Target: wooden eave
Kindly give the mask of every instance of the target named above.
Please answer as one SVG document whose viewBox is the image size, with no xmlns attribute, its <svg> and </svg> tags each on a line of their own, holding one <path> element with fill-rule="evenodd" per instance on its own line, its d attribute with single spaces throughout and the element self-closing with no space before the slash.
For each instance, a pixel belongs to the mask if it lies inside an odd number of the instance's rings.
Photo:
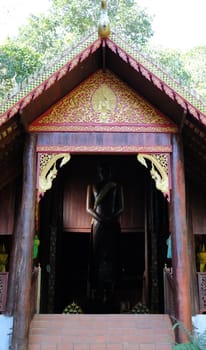
<svg viewBox="0 0 206 350">
<path fill-rule="evenodd" d="M 202 161 L 204 162 L 206 168 L 205 154 L 206 146 L 206 113 L 200 102 L 200 108 L 196 107 L 164 80 L 158 76 L 158 69 L 151 70 L 152 63 L 146 58 L 140 54 L 136 58 L 136 53 L 133 49 L 129 51 L 115 35 L 112 35 L 111 39 L 97 39 L 82 49 L 78 54 L 68 61 L 33 89 L 0 115 L 0 136 L 14 119 L 17 122 L 19 133 L 23 133 L 21 124 L 26 131 L 29 124 L 46 111 L 55 103 L 67 94 L 93 73 L 99 69 L 109 69 L 163 113 L 169 117 L 178 127 L 183 136 L 183 141 L 185 145 L 185 149 L 187 168 L 191 170 L 194 166 L 193 174 L 201 174 L 202 181 L 206 182 L 206 169 L 204 172 Z M 0 139 L 0 153 L 5 151 L 1 145 L 8 144 L 9 138 Z M 195 165 L 189 159 L 197 159 Z"/>
</svg>

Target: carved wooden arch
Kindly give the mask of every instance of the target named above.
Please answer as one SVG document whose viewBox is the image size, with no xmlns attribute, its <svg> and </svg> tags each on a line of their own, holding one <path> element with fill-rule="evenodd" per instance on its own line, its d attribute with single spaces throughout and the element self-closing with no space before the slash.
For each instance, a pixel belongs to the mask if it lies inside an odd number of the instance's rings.
<svg viewBox="0 0 206 350">
<path fill-rule="evenodd" d="M 58 172 L 56 165 L 58 160 L 62 159 L 60 165 L 61 168 L 64 165 L 69 161 L 71 157 L 70 153 L 38 153 L 38 182 L 37 186 L 38 192 L 38 200 L 40 200 L 47 190 L 51 189 L 53 181 L 56 177 Z"/>
<path fill-rule="evenodd" d="M 139 153 L 137 156 L 137 160 L 143 165 L 147 168 L 148 168 L 146 161 L 148 159 L 151 163 L 151 168 L 150 173 L 152 178 L 155 182 L 156 188 L 162 192 L 165 198 L 167 198 L 168 202 L 170 201 L 170 191 L 169 170 L 169 154 L 166 153 L 150 154 Z"/>
<path fill-rule="evenodd" d="M 67 163 L 71 158 L 70 153 L 38 153 L 38 182 L 37 186 L 38 192 L 38 198 L 40 199 L 44 194 L 47 190 L 51 189 L 53 180 L 56 178 L 58 171 L 56 167 L 57 161 L 62 158 L 60 165 L 60 168 Z M 166 153 L 159 153 L 151 154 L 139 153 L 137 156 L 137 160 L 143 165 L 148 168 L 146 161 L 148 159 L 151 163 L 151 168 L 150 173 L 155 182 L 156 188 L 162 192 L 165 197 L 169 200 L 170 199 L 169 172 L 169 155 Z"/>
<path fill-rule="evenodd" d="M 48 190 L 52 187 L 52 181 L 56 178 L 58 171 L 56 167 L 57 161 L 62 158 L 60 165 L 60 168 L 67 163 L 71 158 L 70 153 L 38 153 L 38 182 L 37 186 L 38 192 L 38 198 L 40 199 L 44 194 Z M 169 202 L 170 197 L 169 174 L 169 153 L 159 153 L 151 154 L 139 153 L 137 156 L 137 160 L 143 165 L 148 168 L 146 161 L 148 159 L 151 163 L 151 168 L 150 173 L 155 182 L 156 188 L 161 191 Z"/>
</svg>

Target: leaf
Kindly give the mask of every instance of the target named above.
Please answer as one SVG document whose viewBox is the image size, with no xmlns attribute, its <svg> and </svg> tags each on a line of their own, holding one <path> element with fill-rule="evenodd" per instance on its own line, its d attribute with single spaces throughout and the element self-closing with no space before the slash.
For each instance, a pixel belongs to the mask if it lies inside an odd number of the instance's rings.
<svg viewBox="0 0 206 350">
<path fill-rule="evenodd" d="M 182 344 L 177 344 L 173 346 L 172 350 L 199 350 L 199 347 L 191 343 L 180 343 Z"/>
</svg>

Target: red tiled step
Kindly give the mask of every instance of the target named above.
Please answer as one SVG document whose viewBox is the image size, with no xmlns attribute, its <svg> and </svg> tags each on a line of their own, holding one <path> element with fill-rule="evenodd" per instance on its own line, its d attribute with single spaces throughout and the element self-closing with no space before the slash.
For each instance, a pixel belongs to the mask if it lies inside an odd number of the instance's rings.
<svg viewBox="0 0 206 350">
<path fill-rule="evenodd" d="M 118 315 L 67 315 L 69 314 L 47 315 L 42 314 L 40 315 L 35 315 L 31 323 L 29 339 L 29 350 L 171 350 L 174 339 L 171 323 L 168 315 L 128 315 L 124 314 Z"/>
</svg>

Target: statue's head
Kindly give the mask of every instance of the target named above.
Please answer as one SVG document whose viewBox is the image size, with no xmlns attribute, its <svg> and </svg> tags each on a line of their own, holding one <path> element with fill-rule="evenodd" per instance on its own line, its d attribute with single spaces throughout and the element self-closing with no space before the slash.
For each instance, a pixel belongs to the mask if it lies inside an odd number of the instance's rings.
<svg viewBox="0 0 206 350">
<path fill-rule="evenodd" d="M 97 168 L 98 175 L 100 180 L 108 180 L 110 179 L 112 175 L 111 166 L 108 162 L 99 162 Z"/>
</svg>

